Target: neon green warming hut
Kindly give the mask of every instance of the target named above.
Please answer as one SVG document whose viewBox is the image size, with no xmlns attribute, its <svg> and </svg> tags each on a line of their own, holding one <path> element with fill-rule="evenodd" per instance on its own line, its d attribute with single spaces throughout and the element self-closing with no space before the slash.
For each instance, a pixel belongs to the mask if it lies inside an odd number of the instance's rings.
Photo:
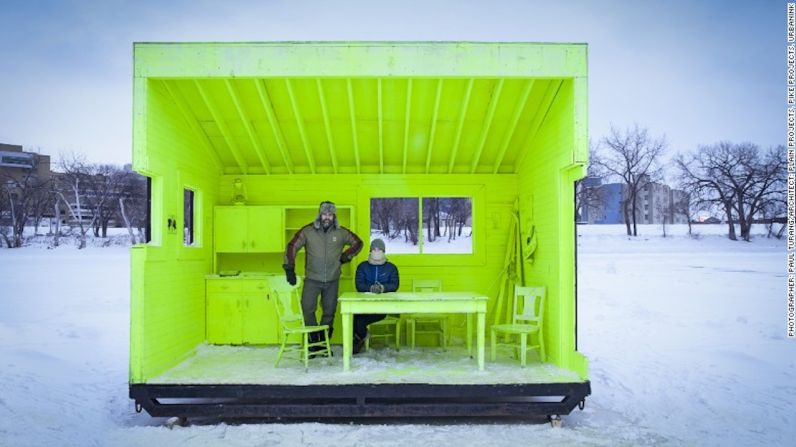
<svg viewBox="0 0 796 447">
<path fill-rule="evenodd" d="M 555 421 L 583 403 L 590 392 L 586 358 L 577 351 L 576 258 L 574 182 L 584 176 L 587 162 L 587 45 L 581 44 L 444 42 L 271 42 L 263 43 L 139 43 L 134 45 L 133 168 L 148 178 L 150 241 L 131 249 L 130 397 L 153 416 L 210 417 L 518 416 L 547 414 Z M 302 361 L 285 357 L 275 366 L 283 330 L 274 291 L 286 285 L 282 264 L 285 247 L 294 233 L 317 217 L 319 202 L 336 202 L 338 222 L 360 236 L 365 248 L 342 270 L 331 356 Z M 344 354 L 343 315 L 363 311 L 353 283 L 357 264 L 366 260 L 371 239 L 385 239 L 388 259 L 401 271 L 399 292 L 378 297 L 396 302 L 382 341 L 373 336 L 367 350 L 353 357 Z M 492 327 L 508 327 L 523 307 L 533 308 L 538 319 L 529 323 L 525 352 L 518 335 L 492 334 Z M 442 305 L 446 296 L 475 305 L 458 308 Z M 406 322 L 426 310 L 433 321 L 411 325 Z M 528 290 L 541 293 L 542 299 L 519 304 Z M 303 277 L 304 249 L 296 260 L 297 275 Z M 425 296 L 416 286 L 425 282 L 437 285 Z M 397 340 L 389 336 L 396 327 L 402 328 Z M 498 342 L 493 360 L 491 340 Z"/>
</svg>

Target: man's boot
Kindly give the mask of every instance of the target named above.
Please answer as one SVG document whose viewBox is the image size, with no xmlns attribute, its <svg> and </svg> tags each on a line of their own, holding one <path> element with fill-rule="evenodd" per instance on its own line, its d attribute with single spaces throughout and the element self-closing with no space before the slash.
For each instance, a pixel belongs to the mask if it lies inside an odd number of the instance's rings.
<svg viewBox="0 0 796 447">
<path fill-rule="evenodd" d="M 309 348 L 308 346 L 309 354 L 309 358 L 315 358 L 316 356 L 315 352 L 322 348 L 316 344 L 320 337 L 319 333 L 315 332 L 308 334 L 308 338 Z"/>
<path fill-rule="evenodd" d="M 325 350 L 326 346 L 326 339 L 323 332 L 316 332 L 309 335 L 311 340 L 315 341 L 310 343 L 319 343 L 314 346 L 310 346 L 309 350 L 310 352 L 309 358 L 321 357 L 325 357 L 325 354 L 318 353 L 318 351 Z M 329 351 L 329 356 L 333 356 L 331 349 Z"/>
</svg>

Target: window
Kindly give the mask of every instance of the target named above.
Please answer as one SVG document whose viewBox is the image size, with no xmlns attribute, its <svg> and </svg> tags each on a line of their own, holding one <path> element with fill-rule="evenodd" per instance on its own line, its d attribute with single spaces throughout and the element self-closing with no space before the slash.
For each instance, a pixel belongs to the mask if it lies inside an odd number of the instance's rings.
<svg viewBox="0 0 796 447">
<path fill-rule="evenodd" d="M 370 240 L 380 238 L 385 241 L 388 253 L 395 254 L 473 254 L 472 198 L 466 197 L 425 197 L 421 198 L 372 198 L 370 204 Z M 418 207 L 422 202 L 422 208 Z"/>
<path fill-rule="evenodd" d="M 387 253 L 396 254 L 420 254 L 418 230 L 418 198 L 372 198 L 370 204 L 370 240 L 378 238 L 385 240 Z"/>
<path fill-rule="evenodd" d="M 185 188 L 184 191 L 184 217 L 183 215 L 184 228 L 183 232 L 184 236 L 184 246 L 190 246 L 194 245 L 194 204 L 195 194 L 193 190 Z"/>
<path fill-rule="evenodd" d="M 146 212 L 144 217 L 145 227 L 144 242 L 147 243 L 151 242 L 152 238 L 151 236 L 152 232 L 151 230 L 152 202 L 152 179 L 150 176 L 146 176 Z M 139 226 L 139 235 L 140 233 L 140 224 Z"/>
<path fill-rule="evenodd" d="M 36 164 L 35 161 L 34 154 L 30 153 L 26 153 L 6 152 L 0 152 L 0 166 L 11 167 L 34 168 Z"/>
<path fill-rule="evenodd" d="M 423 198 L 423 234 L 422 253 L 431 253 L 471 254 L 473 250 L 472 241 L 472 207 L 470 198 L 435 198 Z"/>
</svg>

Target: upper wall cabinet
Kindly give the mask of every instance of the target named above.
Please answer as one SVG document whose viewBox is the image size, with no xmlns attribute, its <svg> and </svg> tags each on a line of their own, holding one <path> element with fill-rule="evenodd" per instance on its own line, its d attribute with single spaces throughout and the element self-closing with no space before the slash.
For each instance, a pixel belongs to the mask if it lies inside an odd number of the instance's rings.
<svg viewBox="0 0 796 447">
<path fill-rule="evenodd" d="M 284 229 L 283 208 L 276 206 L 216 206 L 215 211 L 215 223 L 214 227 L 215 243 L 215 252 L 220 253 L 246 253 L 269 252 L 284 252 Z"/>
</svg>

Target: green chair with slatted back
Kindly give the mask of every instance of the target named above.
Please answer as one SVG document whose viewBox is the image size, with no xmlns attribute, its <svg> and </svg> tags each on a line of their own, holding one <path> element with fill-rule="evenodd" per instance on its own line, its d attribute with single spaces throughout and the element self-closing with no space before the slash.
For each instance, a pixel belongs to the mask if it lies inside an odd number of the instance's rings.
<svg viewBox="0 0 796 447">
<path fill-rule="evenodd" d="M 308 370 L 309 350 L 312 346 L 321 348 L 313 354 L 331 357 L 331 351 L 328 339 L 328 325 L 306 326 L 300 309 L 300 291 L 301 278 L 297 278 L 297 284 L 293 287 L 281 277 L 272 279 L 271 288 L 271 296 L 276 299 L 276 308 L 280 326 L 281 345 L 276 360 L 275 367 L 277 367 L 283 355 L 290 353 L 299 353 L 299 361 L 303 361 L 306 371 Z M 310 342 L 310 334 L 323 333 L 323 341 Z M 288 344 L 288 339 L 293 335 L 297 335 L 299 340 L 298 344 Z"/>
<path fill-rule="evenodd" d="M 368 335 L 365 341 L 365 351 L 369 350 L 371 339 L 384 339 L 385 344 L 390 344 L 390 339 L 394 339 L 396 350 L 400 350 L 401 324 L 400 318 L 388 314 L 383 320 L 369 324 L 368 327 Z"/>
<path fill-rule="evenodd" d="M 434 334 L 438 336 L 443 349 L 447 348 L 448 328 L 448 320 L 447 316 L 440 314 L 420 314 L 402 314 L 402 319 L 406 321 L 407 329 L 407 341 L 411 348 L 415 348 L 416 334 Z M 438 292 L 442 292 L 442 281 L 437 279 L 413 279 L 413 292 L 417 293 Z M 432 326 L 431 328 L 425 329 L 422 328 L 418 329 L 418 325 Z"/>
<path fill-rule="evenodd" d="M 526 366 L 526 354 L 529 349 L 538 349 L 540 361 L 545 362 L 545 355 L 543 335 L 543 326 L 545 291 L 545 287 L 524 287 L 516 286 L 514 294 L 514 300 L 511 324 L 492 325 L 491 330 L 491 360 L 495 362 L 497 345 L 508 345 L 515 348 L 515 353 L 519 353 L 520 361 L 522 367 Z M 518 336 L 518 342 L 502 343 L 497 343 L 498 334 L 506 334 L 510 336 Z M 536 335 L 536 344 L 528 345 L 528 340 L 531 335 Z"/>
</svg>

